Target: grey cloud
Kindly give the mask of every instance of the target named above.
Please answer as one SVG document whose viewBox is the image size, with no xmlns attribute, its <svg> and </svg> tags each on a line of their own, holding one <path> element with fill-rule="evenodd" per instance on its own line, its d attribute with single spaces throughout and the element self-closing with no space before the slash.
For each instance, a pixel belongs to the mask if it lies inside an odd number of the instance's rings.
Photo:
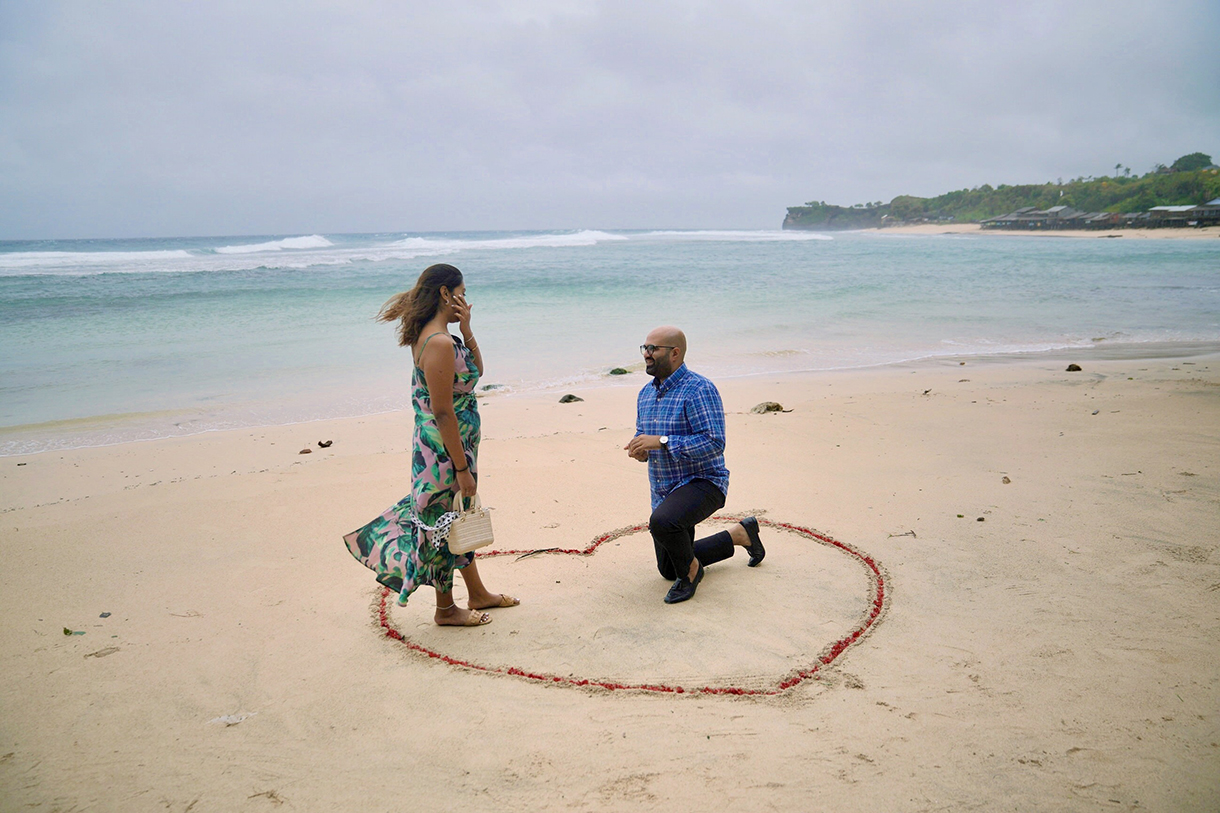
<svg viewBox="0 0 1220 813">
<path fill-rule="evenodd" d="M 940 192 L 987 182 L 1019 183 L 1106 172 L 1119 160 L 1139 171 L 1194 150 L 1214 151 L 1220 118 L 1214 38 L 1220 14 L 1210 2 L 1182 2 L 1169 8 L 1126 2 L 987 4 L 932 3 L 824 4 L 761 2 L 350 4 L 85 4 L 10 2 L 0 7 L 0 198 L 6 210 L 0 237 L 516 228 L 776 227 L 788 206 L 814 198 L 844 203 Z"/>
</svg>

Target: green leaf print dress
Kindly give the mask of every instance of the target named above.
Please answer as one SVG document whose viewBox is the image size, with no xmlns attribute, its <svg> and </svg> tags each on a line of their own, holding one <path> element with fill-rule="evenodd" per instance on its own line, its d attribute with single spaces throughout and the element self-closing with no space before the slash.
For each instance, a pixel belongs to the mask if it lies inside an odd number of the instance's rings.
<svg viewBox="0 0 1220 813">
<path fill-rule="evenodd" d="M 433 532 L 420 529 L 411 517 L 433 527 L 443 514 L 451 510 L 457 486 L 453 463 L 445 448 L 432 411 L 431 402 L 423 370 L 416 364 L 413 370 L 413 392 L 414 420 L 411 493 L 371 522 L 344 537 L 348 549 L 356 559 L 374 571 L 378 582 L 398 594 L 397 602 L 404 606 L 413 591 L 421 585 L 431 585 L 441 592 L 452 591 L 454 569 L 464 567 L 474 558 L 473 553 L 456 556 L 450 553 L 444 540 L 433 540 Z M 471 351 L 450 334 L 445 333 L 454 344 L 455 368 L 453 399 L 467 465 L 477 481 L 477 452 L 480 439 L 480 419 L 474 389 L 480 376 Z"/>
</svg>

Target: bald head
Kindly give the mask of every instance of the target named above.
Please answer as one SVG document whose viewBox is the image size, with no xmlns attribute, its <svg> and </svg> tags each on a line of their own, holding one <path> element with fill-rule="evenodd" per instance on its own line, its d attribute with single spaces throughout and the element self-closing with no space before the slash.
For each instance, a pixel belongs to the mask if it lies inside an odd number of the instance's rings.
<svg viewBox="0 0 1220 813">
<path fill-rule="evenodd" d="M 687 346 L 685 334 L 675 326 L 660 326 L 650 331 L 645 340 L 645 345 L 653 345 L 658 348 L 650 355 L 645 356 L 646 373 L 663 380 L 684 363 Z"/>
<path fill-rule="evenodd" d="M 646 339 L 646 344 L 654 344 L 660 346 L 675 347 L 679 353 L 679 363 L 684 359 L 687 348 L 687 341 L 684 333 L 679 328 L 672 326 L 662 326 L 652 329 Z"/>
</svg>

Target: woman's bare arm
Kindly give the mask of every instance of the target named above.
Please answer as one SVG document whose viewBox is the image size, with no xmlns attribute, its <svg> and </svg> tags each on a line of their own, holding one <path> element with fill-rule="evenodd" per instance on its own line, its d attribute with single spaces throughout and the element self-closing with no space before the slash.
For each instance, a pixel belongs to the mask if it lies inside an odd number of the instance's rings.
<svg viewBox="0 0 1220 813">
<path fill-rule="evenodd" d="M 474 477 L 469 471 L 453 401 L 453 385 L 455 370 L 452 340 L 431 342 L 425 348 L 420 361 L 430 396 L 432 411 L 446 451 L 453 462 L 455 470 L 467 467 L 466 471 L 457 472 L 458 485 L 467 496 L 473 496 L 476 491 Z"/>
</svg>

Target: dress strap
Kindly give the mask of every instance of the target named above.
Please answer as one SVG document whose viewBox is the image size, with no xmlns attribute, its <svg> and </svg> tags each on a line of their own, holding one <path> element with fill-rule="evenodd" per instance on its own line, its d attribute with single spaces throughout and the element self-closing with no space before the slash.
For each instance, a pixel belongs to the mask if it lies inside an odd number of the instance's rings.
<svg viewBox="0 0 1220 813">
<path fill-rule="evenodd" d="M 419 360 L 421 359 L 426 346 L 430 339 L 437 335 L 445 335 L 450 336 L 452 342 L 452 335 L 447 331 L 438 331 L 426 337 L 423 343 L 420 347 L 418 355 L 415 359 L 415 365 L 419 367 Z"/>
</svg>

